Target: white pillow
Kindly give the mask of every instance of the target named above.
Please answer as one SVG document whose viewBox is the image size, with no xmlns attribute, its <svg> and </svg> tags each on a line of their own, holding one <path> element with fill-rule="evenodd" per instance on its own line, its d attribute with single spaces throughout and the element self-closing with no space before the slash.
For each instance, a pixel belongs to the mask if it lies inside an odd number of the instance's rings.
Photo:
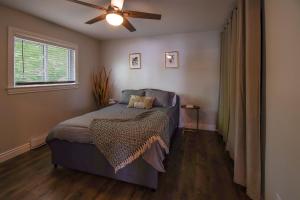
<svg viewBox="0 0 300 200">
<path fill-rule="evenodd" d="M 172 101 L 172 106 L 176 106 L 177 100 L 177 95 L 175 94 Z"/>
<path fill-rule="evenodd" d="M 145 108 L 145 103 L 143 102 L 134 102 L 134 108 L 138 108 L 143 109 Z"/>
</svg>

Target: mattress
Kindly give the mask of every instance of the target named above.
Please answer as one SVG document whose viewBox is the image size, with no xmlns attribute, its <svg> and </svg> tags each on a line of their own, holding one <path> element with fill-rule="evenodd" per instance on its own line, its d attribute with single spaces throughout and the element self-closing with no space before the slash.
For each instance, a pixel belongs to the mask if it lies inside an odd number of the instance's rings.
<svg viewBox="0 0 300 200">
<path fill-rule="evenodd" d="M 47 142 L 57 139 L 76 143 L 84 143 L 93 144 L 92 137 L 89 127 L 93 119 L 124 119 L 133 118 L 139 114 L 145 112 L 145 109 L 129 108 L 124 104 L 116 104 L 96 111 L 79 116 L 65 121 L 60 123 L 51 130 L 47 138 Z M 163 161 L 165 157 L 165 153 L 158 143 L 154 143 L 142 156 L 144 160 L 154 167 L 157 171 L 164 172 Z M 163 112 L 167 114 L 169 118 L 169 128 L 168 132 L 171 138 L 174 131 L 177 128 L 179 115 L 178 111 L 175 106 L 168 107 L 155 107 L 150 110 L 157 110 Z"/>
</svg>

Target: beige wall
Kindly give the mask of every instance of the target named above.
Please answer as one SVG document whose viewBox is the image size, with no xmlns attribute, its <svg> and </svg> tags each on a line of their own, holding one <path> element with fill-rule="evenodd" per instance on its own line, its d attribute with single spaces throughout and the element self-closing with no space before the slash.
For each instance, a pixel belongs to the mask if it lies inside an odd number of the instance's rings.
<svg viewBox="0 0 300 200">
<path fill-rule="evenodd" d="M 206 129 L 213 129 L 215 128 L 218 105 L 219 75 L 219 32 L 203 32 L 199 33 L 192 33 L 140 38 L 108 41 L 102 43 L 103 60 L 106 66 L 112 68 L 113 80 L 113 96 L 118 99 L 120 95 L 121 90 L 129 88 L 137 89 L 142 88 L 155 88 L 174 91 L 180 95 L 182 99 L 182 104 L 186 103 L 197 104 L 201 106 L 200 121 L 200 127 Z M 179 69 L 166 69 L 164 66 L 164 52 L 178 50 L 180 65 Z M 142 69 L 138 70 L 130 70 L 128 64 L 128 59 L 129 53 L 142 53 Z M 195 126 L 195 112 L 183 113 L 186 126 Z"/>
<path fill-rule="evenodd" d="M 47 133 L 49 129 L 59 122 L 70 117 L 92 110 L 95 106 L 91 95 L 90 78 L 91 71 L 93 67 L 98 67 L 100 62 L 99 56 L 100 52 L 99 46 L 99 41 L 90 38 L 78 33 L 47 22 L 23 13 L 0 6 L 0 97 L 0 153 L 29 142 L 31 138 Z M 79 48 L 79 64 L 80 88 L 76 89 L 34 93 L 12 95 L 8 95 L 6 90 L 7 84 L 7 44 L 8 26 L 11 26 L 63 40 L 78 44 Z"/>
<path fill-rule="evenodd" d="M 299 200 L 300 198 L 300 110 L 300 77 L 300 4 L 300 0 L 266 0 L 266 65 L 266 159 L 266 165 L 265 169 L 266 177 L 266 182 L 265 186 L 266 192 L 266 200 L 272 200 L 276 199 L 276 192 L 280 195 L 283 200 Z"/>
</svg>

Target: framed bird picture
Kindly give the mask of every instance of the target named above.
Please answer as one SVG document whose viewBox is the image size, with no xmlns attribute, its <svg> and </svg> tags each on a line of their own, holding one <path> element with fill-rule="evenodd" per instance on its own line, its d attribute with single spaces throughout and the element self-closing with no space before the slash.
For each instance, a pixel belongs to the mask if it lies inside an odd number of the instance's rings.
<svg viewBox="0 0 300 200">
<path fill-rule="evenodd" d="M 171 52 L 166 52 L 165 55 L 165 67 L 168 68 L 178 68 L 179 66 L 179 55 L 178 51 L 173 51 Z"/>
<path fill-rule="evenodd" d="M 129 54 L 129 65 L 130 69 L 141 69 L 141 53 L 133 53 Z"/>
</svg>

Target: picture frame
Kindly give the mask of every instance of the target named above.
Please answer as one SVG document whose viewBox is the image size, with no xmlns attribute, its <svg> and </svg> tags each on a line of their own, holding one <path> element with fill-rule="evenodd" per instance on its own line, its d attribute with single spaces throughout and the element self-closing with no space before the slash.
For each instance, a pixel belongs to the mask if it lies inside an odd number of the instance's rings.
<svg viewBox="0 0 300 200">
<path fill-rule="evenodd" d="M 168 68 L 179 68 L 179 52 L 177 51 L 172 51 L 170 52 L 165 52 L 165 67 Z"/>
<path fill-rule="evenodd" d="M 141 53 L 130 53 L 129 56 L 129 68 L 132 69 L 141 69 Z"/>
</svg>

